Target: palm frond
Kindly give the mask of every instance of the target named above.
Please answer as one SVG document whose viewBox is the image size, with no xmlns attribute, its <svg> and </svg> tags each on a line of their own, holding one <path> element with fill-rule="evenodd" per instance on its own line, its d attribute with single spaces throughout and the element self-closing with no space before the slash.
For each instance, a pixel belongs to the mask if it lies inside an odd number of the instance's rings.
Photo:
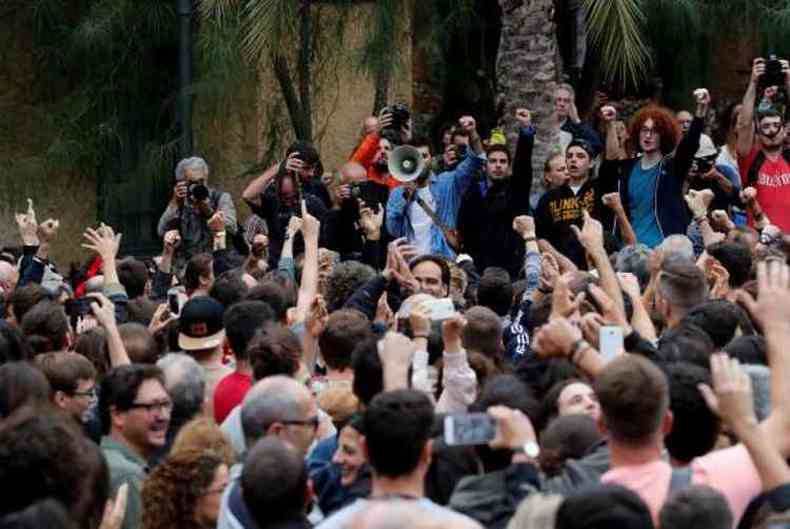
<svg viewBox="0 0 790 529">
<path fill-rule="evenodd" d="M 587 11 L 588 28 L 590 43 L 599 50 L 605 80 L 610 83 L 619 83 L 622 87 L 635 86 L 646 79 L 652 63 L 649 46 L 645 39 L 644 27 L 646 19 L 641 0 L 584 0 L 584 6 Z"/>
<path fill-rule="evenodd" d="M 288 50 L 293 49 L 297 43 L 297 34 L 299 2 L 292 0 L 247 0 L 244 6 L 241 46 L 243 55 L 253 64 L 257 64 L 272 49 Z"/>
</svg>

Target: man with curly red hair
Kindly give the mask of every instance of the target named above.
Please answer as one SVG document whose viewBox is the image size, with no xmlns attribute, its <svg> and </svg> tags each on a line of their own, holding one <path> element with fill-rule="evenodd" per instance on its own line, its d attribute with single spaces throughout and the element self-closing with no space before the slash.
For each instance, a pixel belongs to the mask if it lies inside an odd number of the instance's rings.
<svg viewBox="0 0 790 529">
<path fill-rule="evenodd" d="M 606 160 L 601 168 L 601 179 L 618 182 L 622 202 L 638 241 L 651 247 L 656 247 L 670 234 L 685 234 L 691 219 L 683 195 L 683 186 L 698 147 L 711 97 L 706 89 L 699 89 L 694 92 L 697 103 L 695 115 L 687 134 L 681 137 L 681 129 L 673 113 L 668 109 L 654 105 L 645 106 L 633 117 L 629 127 L 630 137 L 634 139 L 638 153 L 637 157 L 627 160 Z M 602 115 L 607 127 L 613 127 L 617 117 L 613 108 L 608 107 Z M 603 219 L 605 225 L 613 226 L 617 225 L 611 215 Z M 608 134 L 607 141 L 613 139 L 616 135 Z"/>
</svg>

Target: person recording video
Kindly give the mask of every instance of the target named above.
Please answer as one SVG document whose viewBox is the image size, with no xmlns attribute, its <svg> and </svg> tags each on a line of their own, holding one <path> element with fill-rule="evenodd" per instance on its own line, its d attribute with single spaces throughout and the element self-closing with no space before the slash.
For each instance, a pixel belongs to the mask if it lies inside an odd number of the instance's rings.
<svg viewBox="0 0 790 529">
<path fill-rule="evenodd" d="M 179 231 L 181 243 L 175 254 L 175 267 L 180 270 L 193 255 L 205 252 L 212 252 L 214 235 L 207 224 L 211 218 L 221 213 L 224 220 L 226 234 L 230 237 L 237 232 L 237 218 L 235 206 L 229 193 L 210 188 L 208 184 L 209 168 L 205 160 L 199 157 L 190 157 L 180 160 L 175 169 L 175 178 L 176 182 L 170 202 L 160 218 L 157 230 L 160 239 L 167 232 L 174 229 Z"/>
</svg>

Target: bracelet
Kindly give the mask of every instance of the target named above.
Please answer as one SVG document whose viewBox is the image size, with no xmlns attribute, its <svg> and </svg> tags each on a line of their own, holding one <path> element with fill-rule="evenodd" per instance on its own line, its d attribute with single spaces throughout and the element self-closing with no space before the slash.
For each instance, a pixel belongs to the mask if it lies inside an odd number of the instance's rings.
<svg viewBox="0 0 790 529">
<path fill-rule="evenodd" d="M 214 233 L 214 238 L 217 238 L 226 236 L 226 231 L 222 230 L 224 231 L 219 231 Z"/>
<path fill-rule="evenodd" d="M 698 223 L 698 224 L 708 220 L 708 217 L 705 215 L 701 215 L 701 216 L 694 218 L 694 222 Z"/>
<path fill-rule="evenodd" d="M 532 236 L 530 237 L 524 238 L 525 245 L 526 244 L 532 242 L 536 242 L 537 240 L 538 239 L 534 236 Z"/>
<path fill-rule="evenodd" d="M 428 339 L 429 337 L 429 335 L 425 334 L 414 334 L 413 337 L 413 339 L 420 339 L 418 338 Z"/>
</svg>

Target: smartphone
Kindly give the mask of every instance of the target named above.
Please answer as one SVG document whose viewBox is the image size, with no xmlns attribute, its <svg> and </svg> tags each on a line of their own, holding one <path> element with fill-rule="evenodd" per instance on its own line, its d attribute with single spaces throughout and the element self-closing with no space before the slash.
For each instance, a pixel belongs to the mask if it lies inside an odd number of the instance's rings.
<svg viewBox="0 0 790 529">
<path fill-rule="evenodd" d="M 624 340 L 622 328 L 618 326 L 601 326 L 599 333 L 599 351 L 605 362 L 609 362 L 622 352 L 624 348 Z"/>
<path fill-rule="evenodd" d="M 444 320 L 452 317 L 455 313 L 455 307 L 451 298 L 441 298 L 437 299 L 426 300 L 424 303 L 428 308 L 431 320 L 438 321 Z"/>
<path fill-rule="evenodd" d="M 445 442 L 449 445 L 476 445 L 485 444 L 493 440 L 496 434 L 496 424 L 494 419 L 486 413 L 471 413 L 469 414 L 456 414 L 446 416 L 444 422 L 444 436 Z"/>
</svg>

